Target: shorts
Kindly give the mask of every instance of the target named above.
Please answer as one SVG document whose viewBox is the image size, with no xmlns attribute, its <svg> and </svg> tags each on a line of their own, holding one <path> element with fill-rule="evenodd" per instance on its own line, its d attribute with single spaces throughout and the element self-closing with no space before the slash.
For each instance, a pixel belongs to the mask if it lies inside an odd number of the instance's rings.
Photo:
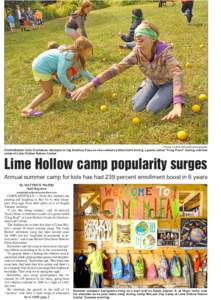
<svg viewBox="0 0 221 300">
<path fill-rule="evenodd" d="M 27 27 L 29 26 L 29 21 L 28 20 L 24 20 L 24 26 Z"/>
<path fill-rule="evenodd" d="M 36 19 L 36 24 L 39 25 L 43 25 L 43 20 L 41 19 Z"/>
<path fill-rule="evenodd" d="M 66 25 L 65 28 L 65 33 L 68 34 L 73 33 L 77 33 L 77 31 L 75 29 L 67 27 Z"/>
<path fill-rule="evenodd" d="M 47 81 L 51 80 L 52 77 L 51 74 L 47 74 L 41 73 L 35 70 L 32 70 L 34 78 L 36 82 L 43 81 Z"/>
<path fill-rule="evenodd" d="M 31 26 L 35 24 L 34 20 L 30 19 L 29 18 L 29 23 Z"/>
<path fill-rule="evenodd" d="M 24 20 L 23 19 L 19 19 L 19 25 L 22 26 L 24 25 Z"/>
<path fill-rule="evenodd" d="M 15 28 L 15 23 L 9 23 L 10 28 Z"/>
</svg>

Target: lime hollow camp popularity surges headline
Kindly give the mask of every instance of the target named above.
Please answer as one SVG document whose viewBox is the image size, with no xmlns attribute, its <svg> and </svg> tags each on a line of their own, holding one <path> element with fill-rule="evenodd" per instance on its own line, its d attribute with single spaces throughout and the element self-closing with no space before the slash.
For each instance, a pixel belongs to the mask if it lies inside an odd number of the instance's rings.
<svg viewBox="0 0 221 300">
<path fill-rule="evenodd" d="M 9 158 L 5 158 L 4 163 L 5 170 L 29 170 L 34 168 L 36 170 L 75 170 L 73 169 L 82 170 L 96 170 L 105 171 L 107 170 L 112 171 L 123 170 L 121 171 L 140 170 L 157 170 L 164 171 L 168 169 L 173 170 L 186 170 L 190 171 L 199 170 L 207 170 L 207 160 L 163 160 L 159 158 L 154 158 L 150 160 L 147 160 L 140 158 L 133 160 L 73 160 L 52 158 L 46 159 L 37 157 L 33 160 L 29 160 Z"/>
</svg>

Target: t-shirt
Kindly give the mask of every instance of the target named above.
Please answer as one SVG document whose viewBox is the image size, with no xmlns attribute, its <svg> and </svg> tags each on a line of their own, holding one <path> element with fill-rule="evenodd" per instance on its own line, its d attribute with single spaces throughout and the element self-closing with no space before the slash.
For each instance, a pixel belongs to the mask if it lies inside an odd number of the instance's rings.
<svg viewBox="0 0 221 300">
<path fill-rule="evenodd" d="M 14 23 L 14 17 L 11 15 L 10 14 L 7 18 L 8 22 L 10 23 Z"/>
<path fill-rule="evenodd" d="M 35 14 L 35 18 L 38 19 L 42 19 L 42 13 L 40 11 L 36 11 Z"/>
<path fill-rule="evenodd" d="M 93 251 L 90 255 L 89 253 L 86 263 L 86 265 L 90 265 L 91 271 L 93 273 L 103 274 L 104 273 L 103 262 L 103 258 L 106 258 L 106 256 L 104 255 L 102 250 L 95 250 L 97 251 Z"/>
<path fill-rule="evenodd" d="M 20 21 L 22 19 L 21 12 L 20 10 L 17 10 L 17 16 Z"/>
</svg>

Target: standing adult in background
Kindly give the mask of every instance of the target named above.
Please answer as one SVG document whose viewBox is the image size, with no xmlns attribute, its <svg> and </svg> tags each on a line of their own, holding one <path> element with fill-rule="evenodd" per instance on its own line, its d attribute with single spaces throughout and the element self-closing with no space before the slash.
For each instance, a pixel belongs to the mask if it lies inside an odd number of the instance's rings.
<svg viewBox="0 0 221 300">
<path fill-rule="evenodd" d="M 186 15 L 187 20 L 187 22 L 190 26 L 192 19 L 193 15 L 192 12 L 194 1 L 195 0 L 189 1 L 191 0 L 181 0 L 182 6 L 181 10 L 184 15 L 185 17 Z"/>
<path fill-rule="evenodd" d="M 23 18 L 21 10 L 19 5 L 17 5 L 16 8 L 16 16 L 18 20 L 21 30 L 22 31 L 24 31 L 24 18 Z"/>
<path fill-rule="evenodd" d="M 81 35 L 87 38 L 88 37 L 86 32 L 85 25 L 86 18 L 87 16 L 90 12 L 92 8 L 92 4 L 90 1 L 86 0 L 81 4 L 81 5 L 78 10 L 77 10 L 73 12 L 72 13 L 69 19 L 65 25 L 65 33 L 70 36 L 73 40 L 75 40 Z M 78 27 L 80 29 L 80 33 L 78 32 L 77 31 Z"/>
</svg>

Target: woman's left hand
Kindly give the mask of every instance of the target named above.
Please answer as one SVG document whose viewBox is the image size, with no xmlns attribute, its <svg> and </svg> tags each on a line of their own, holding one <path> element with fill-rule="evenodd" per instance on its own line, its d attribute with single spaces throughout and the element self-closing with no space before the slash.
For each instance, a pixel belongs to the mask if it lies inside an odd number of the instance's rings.
<svg viewBox="0 0 221 300">
<path fill-rule="evenodd" d="M 182 111 L 182 104 L 178 103 L 174 104 L 173 108 L 167 115 L 162 118 L 162 120 L 172 120 L 178 117 L 181 117 Z"/>
</svg>

